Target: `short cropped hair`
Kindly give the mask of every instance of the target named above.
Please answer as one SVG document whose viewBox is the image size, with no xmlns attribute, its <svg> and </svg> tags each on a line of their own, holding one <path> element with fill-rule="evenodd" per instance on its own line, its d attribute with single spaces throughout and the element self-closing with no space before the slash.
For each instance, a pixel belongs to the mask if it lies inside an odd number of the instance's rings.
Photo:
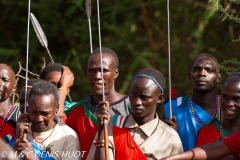
<svg viewBox="0 0 240 160">
<path fill-rule="evenodd" d="M 192 66 L 196 60 L 197 59 L 200 57 L 201 57 L 205 56 L 210 58 L 214 60 L 217 66 L 216 70 L 217 68 L 217 72 L 220 72 L 220 69 L 219 64 L 216 58 L 212 55 L 208 53 L 203 53 L 201 54 L 200 54 L 195 58 L 194 59 L 192 62 Z"/>
<path fill-rule="evenodd" d="M 55 72 L 59 72 L 63 73 L 63 68 L 62 64 L 56 63 L 48 63 L 41 71 L 39 75 L 39 78 L 45 80 L 46 77 L 48 73 Z"/>
<path fill-rule="evenodd" d="M 32 97 L 30 96 L 36 95 L 40 96 L 49 95 L 53 95 L 55 102 L 54 101 L 54 105 L 56 108 L 59 104 L 59 93 L 57 87 L 53 84 L 49 82 L 43 81 L 35 83 L 29 93 L 28 98 L 29 99 Z"/>
<path fill-rule="evenodd" d="M 163 93 L 164 89 L 165 89 L 166 81 L 164 75 L 159 71 L 155 69 L 151 68 L 145 68 L 140 70 L 135 74 L 134 78 L 135 77 L 141 74 L 143 74 L 148 76 L 152 78 L 161 86 L 162 90 L 162 91 L 158 93 Z"/>
<path fill-rule="evenodd" d="M 238 82 L 236 81 L 240 82 L 240 72 L 233 72 L 233 73 L 226 77 L 223 83 L 224 86 L 225 84 L 226 83 L 230 81 L 231 82 L 235 81 L 233 82 Z"/>
<path fill-rule="evenodd" d="M 117 54 L 111 49 L 106 47 L 102 47 L 101 50 L 102 48 L 102 54 L 107 54 L 112 56 L 114 60 L 114 65 L 115 69 L 118 69 L 119 65 L 119 60 Z M 89 59 L 92 55 L 96 54 L 100 54 L 100 48 L 97 48 L 99 49 L 94 50 L 93 52 L 89 57 Z"/>
</svg>

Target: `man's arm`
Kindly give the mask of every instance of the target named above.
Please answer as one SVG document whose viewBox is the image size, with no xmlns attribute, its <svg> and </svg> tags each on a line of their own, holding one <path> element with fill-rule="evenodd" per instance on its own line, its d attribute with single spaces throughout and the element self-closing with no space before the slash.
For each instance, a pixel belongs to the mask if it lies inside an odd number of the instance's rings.
<svg viewBox="0 0 240 160">
<path fill-rule="evenodd" d="M 223 141 L 219 141 L 217 142 L 216 142 L 204 145 L 200 147 L 195 148 L 189 151 L 185 152 L 184 153 L 171 156 L 166 157 L 161 160 L 203 160 L 208 159 L 210 160 L 219 159 L 232 154 L 232 153 L 227 147 L 224 143 Z"/>
</svg>

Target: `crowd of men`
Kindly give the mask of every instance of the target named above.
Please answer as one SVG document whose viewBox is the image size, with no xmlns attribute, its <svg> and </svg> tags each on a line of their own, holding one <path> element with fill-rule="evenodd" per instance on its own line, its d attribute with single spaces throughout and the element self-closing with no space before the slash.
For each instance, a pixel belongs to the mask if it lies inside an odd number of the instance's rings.
<svg viewBox="0 0 240 160">
<path fill-rule="evenodd" d="M 27 85 L 23 83 L 20 93 L 19 107 L 10 103 L 10 96 L 16 91 L 16 81 L 14 71 L 6 64 L 0 64 L 0 137 L 9 145 L 3 145 L 8 154 L 4 158 L 10 158 L 10 152 L 17 151 L 16 160 L 20 157 L 25 160 L 44 159 L 70 159 L 94 159 L 98 160 L 105 159 L 127 159 L 131 160 L 154 159 L 219 159 L 223 158 L 234 159 L 240 159 L 240 72 L 235 72 L 225 78 L 220 96 L 215 94 L 215 88 L 222 78 L 218 62 L 214 56 L 204 53 L 197 56 L 193 61 L 188 77 L 192 86 L 192 93 L 187 96 L 182 96 L 171 100 L 172 106 L 165 99 L 164 91 L 166 82 L 164 75 L 159 71 L 162 69 L 144 68 L 139 70 L 132 78 L 128 96 L 115 90 L 115 80 L 119 74 L 119 63 L 117 54 L 109 48 L 102 47 L 102 64 L 101 62 L 100 49 L 96 49 L 88 58 L 87 69 L 88 84 L 93 94 L 82 100 L 71 102 L 65 101 L 70 89 L 74 82 L 74 75 L 68 67 L 55 63 L 51 63 L 45 66 L 40 73 L 40 79 L 29 79 Z M 164 120 L 159 119 L 155 109 L 162 103 L 164 104 Z M 108 137 L 104 136 L 106 128 L 104 121 L 107 121 L 107 129 Z M 173 118 L 169 116 L 171 107 Z M 108 147 L 108 155 L 104 153 Z M 27 113 L 23 114 L 26 108 Z"/>
</svg>

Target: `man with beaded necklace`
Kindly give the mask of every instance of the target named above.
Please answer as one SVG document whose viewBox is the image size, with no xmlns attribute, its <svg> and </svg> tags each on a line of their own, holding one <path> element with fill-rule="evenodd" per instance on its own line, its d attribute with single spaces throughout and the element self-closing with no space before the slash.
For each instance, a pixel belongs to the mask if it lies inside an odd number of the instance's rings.
<svg viewBox="0 0 240 160">
<path fill-rule="evenodd" d="M 206 124 L 199 130 L 197 139 L 196 143 L 196 147 L 213 142 L 217 141 L 222 140 L 239 131 L 240 131 L 240 72 L 234 72 L 226 78 L 222 86 L 221 97 L 220 103 L 221 105 L 222 115 L 223 115 L 221 120 L 220 121 L 216 119 L 215 119 L 210 122 Z M 238 148 L 236 144 L 236 147 L 230 147 L 233 148 Z"/>
<path fill-rule="evenodd" d="M 177 121 L 179 135 L 183 144 L 184 151 L 187 151 L 195 147 L 196 140 L 198 129 L 204 124 L 210 121 L 216 117 L 220 114 L 219 109 L 219 102 L 218 104 L 219 98 L 215 94 L 215 88 L 218 82 L 219 83 L 221 79 L 221 75 L 219 66 L 218 62 L 214 56 L 204 53 L 197 56 L 193 61 L 191 70 L 189 74 L 189 79 L 192 85 L 193 90 L 190 96 L 177 97 L 179 98 L 172 100 L 172 115 L 176 117 Z M 164 103 L 164 115 L 165 119 L 169 119 L 169 102 Z"/>
<path fill-rule="evenodd" d="M 162 73 L 152 68 L 144 68 L 136 73 L 132 80 L 130 90 L 129 97 L 132 108 L 132 112 L 127 116 L 114 115 L 111 120 L 108 126 L 109 150 L 109 159 L 122 160 L 122 159 L 135 160 L 160 159 L 168 155 L 172 155 L 180 153 L 183 151 L 180 138 L 176 131 L 159 119 L 156 110 L 157 106 L 164 101 L 165 78 Z M 103 119 L 109 119 L 110 115 L 109 114 L 110 111 L 108 107 L 109 102 L 105 101 L 101 101 L 98 106 L 97 116 L 99 124 L 98 133 L 92 145 L 88 159 L 93 159 L 94 155 L 96 159 L 100 160 L 106 158 L 104 153 L 105 149 L 103 146 L 105 146 L 103 132 Z"/>
</svg>

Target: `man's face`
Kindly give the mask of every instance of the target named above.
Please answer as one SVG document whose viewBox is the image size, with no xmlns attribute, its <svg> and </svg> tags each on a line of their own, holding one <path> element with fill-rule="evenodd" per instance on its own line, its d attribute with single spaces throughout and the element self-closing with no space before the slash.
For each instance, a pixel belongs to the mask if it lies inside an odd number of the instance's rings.
<svg viewBox="0 0 240 160">
<path fill-rule="evenodd" d="M 215 89 L 217 83 L 219 83 L 221 78 L 221 74 L 218 73 L 217 69 L 217 65 L 215 61 L 211 58 L 207 56 L 201 56 L 195 60 L 192 66 L 191 72 L 189 74 L 189 78 L 191 82 L 194 91 L 195 90 L 203 92 L 209 92 Z"/>
<path fill-rule="evenodd" d="M 102 58 L 103 74 L 104 82 L 102 82 L 101 73 L 101 67 L 100 54 L 92 54 L 88 61 L 88 66 L 87 73 L 88 81 L 90 85 L 92 92 L 97 95 L 102 95 L 102 83 L 104 83 L 105 93 L 105 95 L 110 93 L 115 90 L 114 86 L 115 78 L 117 78 L 118 74 L 118 69 L 115 68 L 114 63 L 114 59 L 111 55 L 107 54 L 102 54 Z"/>
<path fill-rule="evenodd" d="M 143 77 L 139 77 L 134 80 L 133 80 L 131 85 L 129 97 L 132 108 L 132 113 L 136 120 L 137 119 L 141 119 L 145 121 L 145 122 L 149 121 L 154 117 L 156 108 L 157 107 L 157 103 L 161 103 L 164 99 L 164 95 L 163 94 L 159 94 L 159 89 L 157 85 L 151 80 L 147 78 Z"/>
<path fill-rule="evenodd" d="M 9 67 L 3 64 L 1 64 L 0 67 L 0 102 L 4 101 L 10 97 L 12 92 L 13 93 L 16 89 L 15 82 L 15 76 L 14 74 Z"/>
<path fill-rule="evenodd" d="M 222 90 L 220 102 L 222 110 L 224 115 L 223 114 L 224 119 L 231 120 L 236 120 L 240 121 L 240 83 L 239 81 L 229 80 L 223 85 Z"/>
<path fill-rule="evenodd" d="M 54 71 L 52 72 L 51 72 L 46 75 L 44 80 L 53 84 L 58 88 L 60 88 L 60 81 L 62 74 L 62 73 L 58 71 Z"/>
<path fill-rule="evenodd" d="M 28 101 L 28 112 L 29 118 L 32 124 L 33 130 L 35 132 L 42 132 L 47 131 L 53 128 L 54 124 L 54 117 L 57 113 L 58 109 L 54 105 L 55 100 L 53 95 L 41 95 L 43 96 L 37 95 L 32 95 Z"/>
</svg>

